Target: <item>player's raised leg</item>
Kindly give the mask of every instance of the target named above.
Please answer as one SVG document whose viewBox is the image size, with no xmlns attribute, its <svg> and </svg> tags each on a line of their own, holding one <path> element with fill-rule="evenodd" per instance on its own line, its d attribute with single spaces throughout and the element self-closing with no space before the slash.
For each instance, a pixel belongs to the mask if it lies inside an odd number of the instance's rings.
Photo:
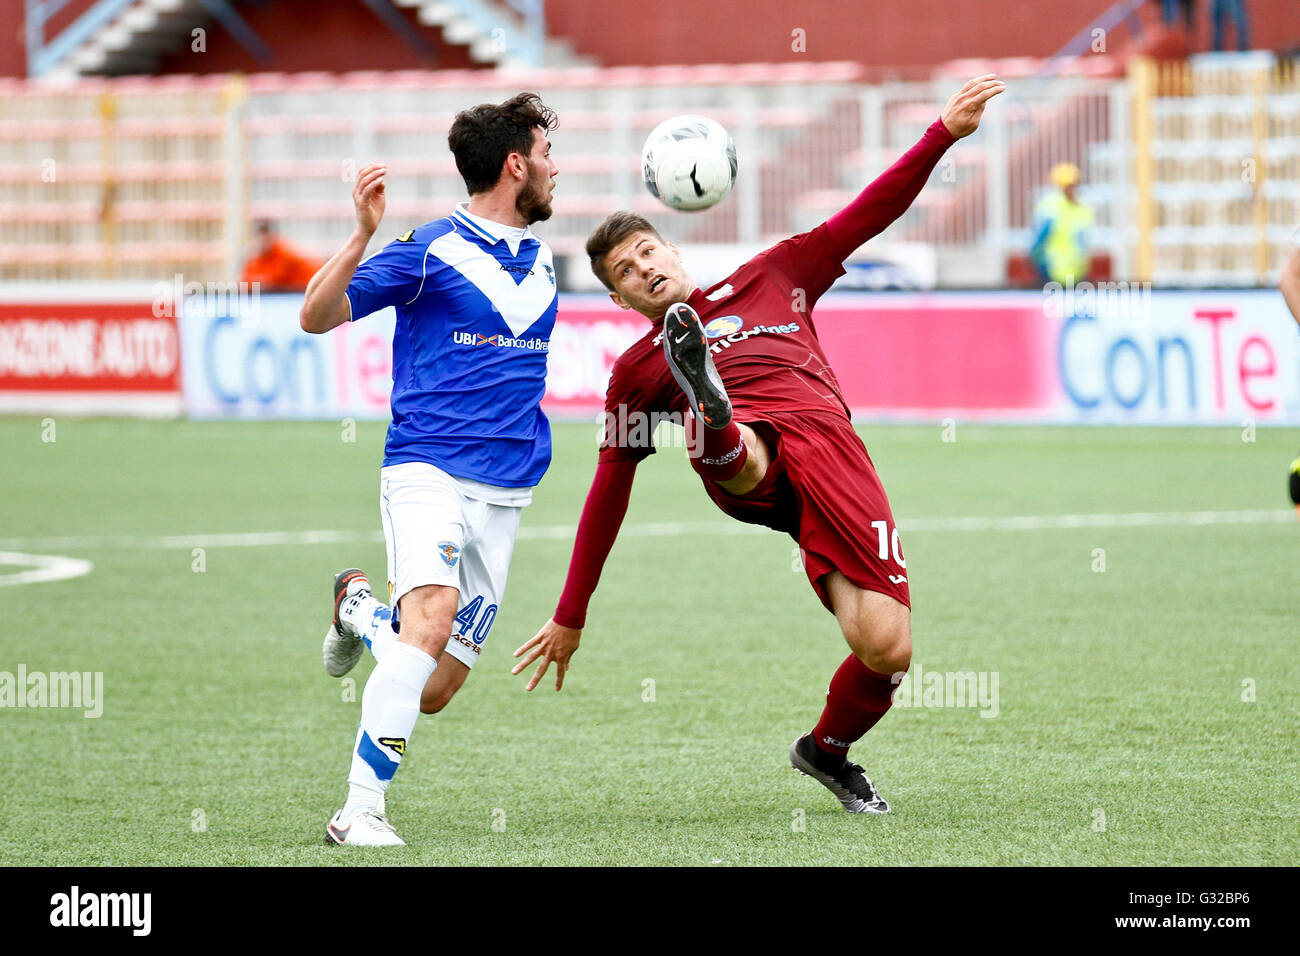
<svg viewBox="0 0 1300 956">
<path fill-rule="evenodd" d="M 821 782 L 834 793 L 848 812 L 888 813 L 890 809 L 860 766 L 846 761 L 849 748 L 875 726 L 892 705 L 892 696 L 900 676 L 911 664 L 910 611 L 907 606 L 889 595 L 857 587 L 838 571 L 828 574 L 823 581 L 837 619 L 852 651 L 833 676 L 822 715 L 813 731 L 795 741 L 789 754 L 793 767 Z"/>
<path fill-rule="evenodd" d="M 667 362 L 692 411 L 692 419 L 684 423 L 692 466 L 703 478 L 715 482 L 731 495 L 745 495 L 760 483 L 771 461 L 771 451 L 759 435 L 747 425 L 734 422 L 730 399 L 712 361 L 708 340 L 696 311 L 685 303 L 675 303 L 668 308 L 664 320 L 664 349 Z"/>
<path fill-rule="evenodd" d="M 373 596 L 368 579 L 359 569 L 348 569 L 335 576 L 335 595 L 336 609 L 334 619 L 326 635 L 323 649 L 326 670 L 331 676 L 340 677 L 349 672 L 359 659 L 364 649 L 369 649 L 377 662 L 397 639 L 393 628 L 391 609 Z"/>
<path fill-rule="evenodd" d="M 663 327 L 665 356 L 673 376 L 687 397 L 689 408 L 712 429 L 724 429 L 732 421 L 732 405 L 712 360 L 708 340 L 696 311 L 683 301 L 669 306 L 664 317 Z"/>
<path fill-rule="evenodd" d="M 334 579 L 334 615 L 330 626 L 327 630 L 322 648 L 325 669 L 330 676 L 341 677 L 350 672 L 359 660 L 364 649 L 370 649 L 378 661 L 397 638 L 391 626 L 391 613 L 389 608 L 373 596 L 368 578 L 360 569 L 350 568 L 339 572 Z"/>
<path fill-rule="evenodd" d="M 359 659 L 363 647 L 370 649 L 377 662 L 398 639 L 392 625 L 390 608 L 371 595 L 368 581 L 359 569 L 349 569 L 336 575 L 336 598 L 341 593 L 340 608 L 326 636 L 324 652 L 327 672 L 336 677 L 345 675 Z M 427 682 L 421 697 L 421 714 L 434 714 L 444 709 L 468 677 L 470 668 L 445 651 L 438 659 L 438 666 Z"/>
</svg>

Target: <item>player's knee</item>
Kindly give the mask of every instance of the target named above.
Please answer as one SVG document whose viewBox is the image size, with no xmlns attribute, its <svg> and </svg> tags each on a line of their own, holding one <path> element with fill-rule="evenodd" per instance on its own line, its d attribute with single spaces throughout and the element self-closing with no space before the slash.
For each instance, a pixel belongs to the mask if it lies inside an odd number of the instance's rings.
<svg viewBox="0 0 1300 956">
<path fill-rule="evenodd" d="M 436 660 L 443 653 L 450 637 L 450 625 L 441 625 L 429 622 L 410 623 L 403 619 L 399 641 L 413 645 Z"/>
<path fill-rule="evenodd" d="M 436 658 L 441 654 L 449 639 L 456 610 L 456 589 L 430 586 L 415 589 L 401 599 L 401 640 L 417 647 Z"/>
<path fill-rule="evenodd" d="M 747 494 L 759 484 L 764 476 L 764 467 L 752 458 L 748 458 L 737 473 L 730 478 L 718 482 L 719 486 L 730 494 L 740 496 Z M 707 470 L 697 469 L 708 478 Z"/>
<path fill-rule="evenodd" d="M 899 674 L 908 670 L 910 666 L 912 654 L 912 646 L 909 630 L 905 627 L 893 634 L 880 656 L 877 667 L 872 668 L 879 673 L 889 675 Z"/>
<path fill-rule="evenodd" d="M 863 664 L 878 674 L 893 675 L 906 671 L 910 666 L 912 651 L 909 621 L 905 616 L 888 622 L 872 621 L 856 622 L 856 633 L 848 636 L 856 655 Z"/>
</svg>

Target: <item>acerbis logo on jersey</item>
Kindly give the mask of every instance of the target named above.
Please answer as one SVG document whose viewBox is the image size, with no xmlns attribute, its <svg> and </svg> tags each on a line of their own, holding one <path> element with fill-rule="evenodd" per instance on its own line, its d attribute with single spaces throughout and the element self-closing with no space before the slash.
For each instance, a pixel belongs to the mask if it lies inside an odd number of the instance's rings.
<svg viewBox="0 0 1300 956">
<path fill-rule="evenodd" d="M 537 337 L 525 339 L 514 338 L 501 334 L 486 336 L 479 333 L 457 331 L 452 334 L 454 344 L 474 347 L 487 345 L 504 348 L 511 348 L 549 352 L 549 341 L 543 338 Z"/>
</svg>

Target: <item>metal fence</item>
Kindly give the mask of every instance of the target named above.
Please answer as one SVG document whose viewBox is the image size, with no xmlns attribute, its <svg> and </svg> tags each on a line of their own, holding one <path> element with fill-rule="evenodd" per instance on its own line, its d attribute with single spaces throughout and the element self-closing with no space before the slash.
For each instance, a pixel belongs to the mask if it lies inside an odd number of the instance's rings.
<svg viewBox="0 0 1300 956">
<path fill-rule="evenodd" d="M 564 71 L 317 74 L 87 80 L 66 88 L 0 81 L 0 279 L 155 278 L 180 273 L 202 282 L 236 275 L 255 219 L 271 218 L 291 241 L 319 257 L 331 254 L 351 228 L 350 177 L 365 162 L 380 158 L 389 164 L 387 231 L 393 234 L 446 213 L 465 193 L 445 141 L 456 110 L 536 88 L 561 117 L 553 151 L 560 171 L 553 218 L 537 228 L 560 253 L 580 253 L 589 229 L 613 208 L 637 208 L 682 242 L 754 244 L 781 238 L 822 221 L 919 138 L 959 82 L 866 85 L 856 63 L 716 67 L 577 69 Z M 884 238 L 931 244 L 955 261 L 967 254 L 988 264 L 983 284 L 1002 284 L 1007 257 L 1028 247 L 1033 208 L 1055 163 L 1070 160 L 1084 171 L 1080 197 L 1095 209 L 1094 247 L 1112 257 L 1114 275 L 1171 284 L 1259 284 L 1271 281 L 1295 225 L 1300 186 L 1300 90 L 1293 67 L 1250 54 L 1162 67 L 1139 61 L 1126 81 L 1070 76 L 1018 80 L 987 112 L 981 131 L 946 155 L 915 204 Z M 642 139 L 659 121 L 681 112 L 707 113 L 727 125 L 737 141 L 741 169 L 734 195 L 706 213 L 675 213 L 659 205 L 641 186 L 638 159 Z"/>
</svg>

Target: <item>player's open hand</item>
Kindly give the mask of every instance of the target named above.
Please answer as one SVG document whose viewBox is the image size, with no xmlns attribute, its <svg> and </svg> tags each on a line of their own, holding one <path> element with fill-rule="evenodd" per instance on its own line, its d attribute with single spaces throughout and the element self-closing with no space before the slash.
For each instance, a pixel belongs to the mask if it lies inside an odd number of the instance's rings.
<svg viewBox="0 0 1300 956">
<path fill-rule="evenodd" d="M 998 95 L 1006 89 L 1004 82 L 996 78 L 995 74 L 989 73 L 974 78 L 967 82 L 964 87 L 950 98 L 941 115 L 941 119 L 947 129 L 954 137 L 959 139 L 969 135 L 977 129 L 986 103 L 994 96 Z"/>
<path fill-rule="evenodd" d="M 383 163 L 371 163 L 361 168 L 358 172 L 352 196 L 356 210 L 358 226 L 368 235 L 374 234 L 384 214 L 386 203 L 384 177 L 388 168 Z"/>
<path fill-rule="evenodd" d="M 526 686 L 527 691 L 534 690 L 553 661 L 557 665 L 556 681 L 556 692 L 560 691 L 572 656 L 578 647 L 582 631 L 557 624 L 554 620 L 549 620 L 536 635 L 514 652 L 516 658 L 528 653 L 513 669 L 511 673 L 516 675 L 541 656 L 541 662 Z"/>
</svg>

